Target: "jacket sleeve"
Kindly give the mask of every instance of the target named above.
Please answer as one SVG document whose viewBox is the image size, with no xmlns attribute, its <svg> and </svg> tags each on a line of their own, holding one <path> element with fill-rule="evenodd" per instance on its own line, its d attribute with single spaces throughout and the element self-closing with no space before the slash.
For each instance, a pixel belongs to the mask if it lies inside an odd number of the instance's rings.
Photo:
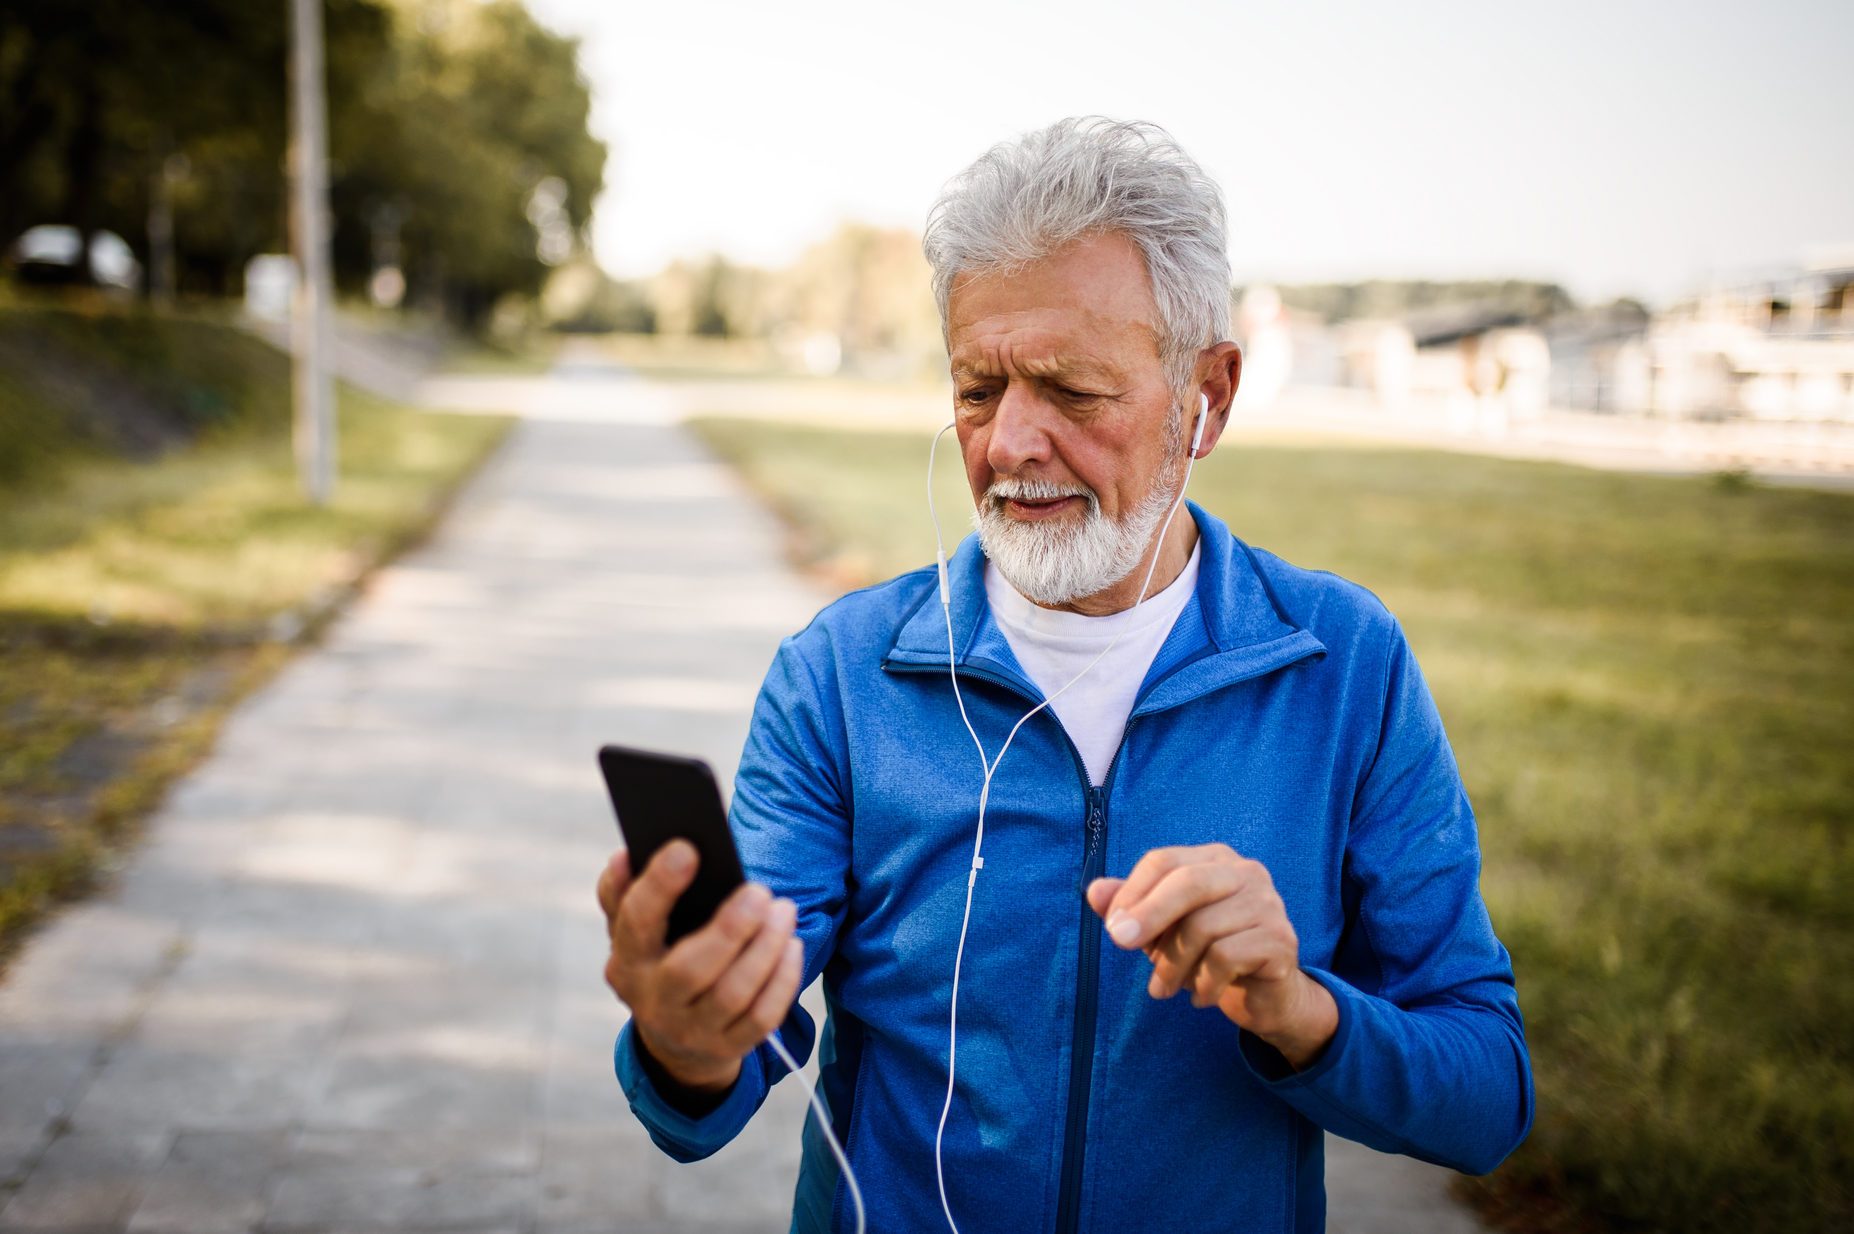
<svg viewBox="0 0 1854 1234">
<path fill-rule="evenodd" d="M 1379 740 L 1354 800 L 1343 875 L 1347 922 L 1330 971 L 1305 968 L 1331 992 L 1340 1013 L 1337 1033 L 1311 1067 L 1296 1074 L 1279 1053 L 1250 1033 L 1240 1035 L 1244 1060 L 1266 1086 L 1326 1130 L 1383 1151 L 1404 1154 L 1473 1174 L 1491 1171 L 1526 1137 L 1534 1114 L 1532 1077 L 1509 955 L 1495 935 L 1479 889 L 1480 858 L 1474 817 L 1436 707 L 1399 624 L 1392 622 Z"/>
<path fill-rule="evenodd" d="M 746 876 L 797 902 L 797 932 L 805 947 L 804 989 L 818 976 L 833 949 L 847 903 L 850 853 L 849 796 L 844 720 L 837 694 L 821 689 L 804 652 L 822 646 L 815 626 L 782 642 L 758 696 L 734 786 L 729 818 Z M 695 1118 L 680 1111 L 654 1086 L 640 1059 L 631 1023 L 625 1024 L 614 1050 L 616 1072 L 631 1108 L 660 1149 L 680 1162 L 704 1159 L 732 1141 L 758 1109 L 772 1087 L 789 1069 L 764 1042 L 743 1059 L 741 1075 L 720 1105 Z M 795 1002 L 778 1034 L 797 1062 L 804 1064 L 814 1044 L 815 1027 L 810 1015 Z"/>
</svg>

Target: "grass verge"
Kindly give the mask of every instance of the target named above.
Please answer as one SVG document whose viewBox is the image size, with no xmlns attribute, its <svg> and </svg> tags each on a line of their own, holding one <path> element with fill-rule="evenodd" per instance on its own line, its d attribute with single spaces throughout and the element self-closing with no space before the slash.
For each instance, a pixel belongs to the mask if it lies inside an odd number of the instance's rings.
<svg viewBox="0 0 1854 1234">
<path fill-rule="evenodd" d="M 366 573 L 427 533 L 460 482 L 491 452 L 513 421 L 428 413 L 344 387 L 339 391 L 340 467 L 334 501 L 316 509 L 301 497 L 290 446 L 288 360 L 268 345 L 211 320 L 92 309 L 0 307 L 0 957 L 47 908 L 94 883 L 171 781 L 204 755 L 231 704 L 273 672 Z"/>
<path fill-rule="evenodd" d="M 1540 1099 L 1532 1137 L 1496 1174 L 1461 1185 L 1487 1215 L 1518 1231 L 1667 1230 L 1747 1234 L 1854 1228 L 1854 938 L 1854 758 L 1854 495 L 1762 487 L 1739 479 L 1644 476 L 1412 449 L 1292 446 L 1235 437 L 1194 471 L 1192 495 L 1247 540 L 1300 565 L 1333 570 L 1370 588 L 1401 618 L 1437 698 L 1481 826 L 1484 897 L 1515 962 Z M 712 419 L 696 429 L 787 517 L 797 558 L 844 587 L 878 579 L 932 560 L 924 504 L 925 438 Z M 970 503 L 957 462 L 944 458 L 936 486 L 949 549 L 965 532 Z"/>
</svg>

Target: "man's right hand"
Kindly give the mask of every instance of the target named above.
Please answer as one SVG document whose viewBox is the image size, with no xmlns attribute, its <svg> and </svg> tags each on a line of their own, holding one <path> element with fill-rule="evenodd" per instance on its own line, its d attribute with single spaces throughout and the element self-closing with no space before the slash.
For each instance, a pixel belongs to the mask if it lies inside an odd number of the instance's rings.
<svg viewBox="0 0 1854 1234">
<path fill-rule="evenodd" d="M 633 876 L 626 851 L 615 852 L 598 880 L 597 897 L 607 919 L 611 950 L 605 969 L 606 982 L 630 1008 L 639 1042 L 674 1080 L 693 1091 L 724 1092 L 734 1084 L 745 1056 L 783 1022 L 798 992 L 803 970 L 803 945 L 795 936 L 796 906 L 791 900 L 774 898 L 764 885 L 749 882 L 736 889 L 706 925 L 665 947 L 669 911 L 695 877 L 698 859 L 694 846 L 678 839 L 660 848 L 640 875 Z"/>
</svg>

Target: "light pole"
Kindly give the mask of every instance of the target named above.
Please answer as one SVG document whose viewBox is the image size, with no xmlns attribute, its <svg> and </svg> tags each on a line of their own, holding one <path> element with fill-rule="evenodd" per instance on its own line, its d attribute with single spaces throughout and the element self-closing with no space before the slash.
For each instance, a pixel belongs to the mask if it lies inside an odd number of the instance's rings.
<svg viewBox="0 0 1854 1234">
<path fill-rule="evenodd" d="M 328 369 L 330 299 L 326 173 L 326 108 L 323 51 L 322 0 L 292 0 L 292 138 L 289 157 L 292 182 L 292 245 L 298 272 L 292 315 L 292 347 L 294 362 L 294 449 L 303 486 L 313 505 L 325 505 L 332 497 L 337 449 L 333 383 Z"/>
</svg>

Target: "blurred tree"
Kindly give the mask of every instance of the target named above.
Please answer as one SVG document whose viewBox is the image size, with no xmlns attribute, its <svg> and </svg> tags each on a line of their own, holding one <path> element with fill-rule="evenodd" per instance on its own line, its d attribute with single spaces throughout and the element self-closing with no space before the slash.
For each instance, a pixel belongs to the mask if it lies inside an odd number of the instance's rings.
<svg viewBox="0 0 1854 1234">
<path fill-rule="evenodd" d="M 1472 305 L 1511 313 L 1531 321 L 1542 321 L 1576 307 L 1574 299 L 1558 284 L 1517 280 L 1443 281 L 1415 280 L 1370 280 L 1362 282 L 1291 285 L 1277 287 L 1285 305 L 1334 321 L 1368 318 L 1397 319 L 1426 310 Z"/>
<path fill-rule="evenodd" d="M 183 168 L 215 169 L 256 147 L 274 166 L 281 135 L 282 32 L 273 13 L 237 0 L 189 0 L 187 4 L 149 5 L 117 0 L 72 4 L 49 0 L 17 0 L 0 10 L 0 89 L 7 101 L 0 119 L 0 178 L 9 188 L 0 207 L 0 233 L 9 238 L 36 222 L 74 225 L 85 239 L 101 227 L 123 235 L 147 265 L 146 231 L 153 197 L 184 183 Z M 215 202 L 216 214 L 236 212 Z"/>
<path fill-rule="evenodd" d="M 783 302 L 778 316 L 790 327 L 833 335 L 839 340 L 845 364 L 852 368 L 904 369 L 944 360 L 938 318 L 931 294 L 930 271 L 921 251 L 919 233 L 906 229 L 885 229 L 848 221 L 804 253 L 782 280 Z"/>
<path fill-rule="evenodd" d="M 387 62 L 363 91 L 367 104 L 393 121 L 385 124 L 331 125 L 331 156 L 339 168 L 332 188 L 338 218 L 365 222 L 387 205 L 396 221 L 411 296 L 443 307 L 466 324 L 481 325 L 500 296 L 538 293 L 550 268 L 578 251 L 602 180 L 607 149 L 587 132 L 591 91 L 578 66 L 578 41 L 548 32 L 516 0 L 393 0 L 397 36 Z M 357 225 L 336 244 L 337 273 L 346 285 L 357 285 L 368 273 L 371 225 Z"/>
<path fill-rule="evenodd" d="M 693 261 L 675 260 L 647 283 L 657 331 L 667 334 L 726 338 L 763 337 L 768 330 L 767 273 L 729 261 L 716 253 Z"/>
<path fill-rule="evenodd" d="M 586 131 L 591 95 L 577 64 L 577 43 L 543 29 L 516 0 L 325 0 L 336 279 L 349 292 L 366 286 L 384 226 L 397 231 L 395 249 L 413 289 L 469 325 L 480 324 L 498 296 L 538 291 L 549 266 L 578 250 L 603 174 L 605 148 Z M 287 14 L 283 5 L 235 0 L 181 0 L 157 5 L 121 0 L 7 0 L 0 13 L 0 245 L 36 223 L 70 223 L 86 236 L 102 228 L 121 234 L 151 271 L 164 235 L 171 234 L 179 285 L 200 294 L 236 294 L 248 257 L 284 247 Z"/>
<path fill-rule="evenodd" d="M 644 287 L 635 282 L 614 280 L 584 251 L 552 271 L 540 298 L 541 318 L 548 327 L 565 332 L 602 333 L 606 332 L 653 333 L 657 330 L 656 311 Z"/>
<path fill-rule="evenodd" d="M 696 267 L 690 262 L 678 259 L 672 262 L 648 281 L 648 293 L 651 299 L 658 331 L 667 335 L 684 336 L 694 333 L 699 276 Z"/>
<path fill-rule="evenodd" d="M 944 368 L 944 351 L 926 263 L 917 232 L 846 221 L 784 269 L 768 271 L 737 264 L 714 254 L 695 260 L 675 260 L 645 284 L 656 328 L 664 334 L 767 338 L 791 354 L 802 352 L 810 340 L 829 339 L 827 350 L 849 369 L 875 375 L 907 375 Z"/>
<path fill-rule="evenodd" d="M 701 268 L 695 283 L 691 327 L 692 333 L 701 336 L 726 338 L 730 335 L 729 315 L 724 306 L 729 299 L 730 284 L 736 281 L 735 268 L 722 257 L 715 255 Z M 746 333 L 743 329 L 731 333 Z"/>
</svg>

